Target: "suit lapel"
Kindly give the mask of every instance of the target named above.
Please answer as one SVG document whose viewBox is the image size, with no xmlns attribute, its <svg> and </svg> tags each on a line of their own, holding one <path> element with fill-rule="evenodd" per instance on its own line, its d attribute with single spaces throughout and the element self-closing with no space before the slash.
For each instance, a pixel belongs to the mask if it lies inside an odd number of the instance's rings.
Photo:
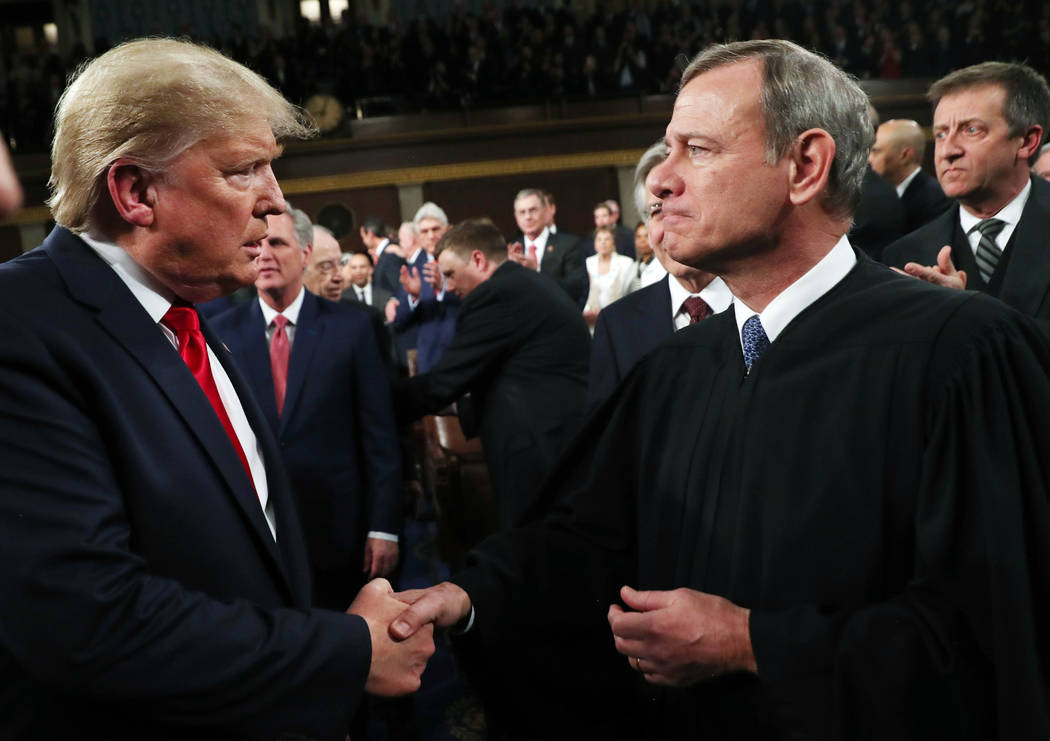
<svg viewBox="0 0 1050 741">
<path fill-rule="evenodd" d="M 204 455 L 212 462 L 248 520 L 258 540 L 279 566 L 281 560 L 259 504 L 258 497 L 222 424 L 204 393 L 176 350 L 113 271 L 77 238 L 62 228 L 57 228 L 44 244 L 75 299 L 98 309 L 97 320 L 104 330 L 126 349 L 151 377 L 199 443 Z M 205 336 L 217 356 L 229 356 L 227 352 L 211 333 L 209 328 Z M 242 383 L 238 395 L 250 404 L 251 396 Z M 232 364 L 223 363 L 229 374 Z"/>
<path fill-rule="evenodd" d="M 668 337 L 674 333 L 674 318 L 670 310 L 670 303 L 671 299 L 669 287 L 670 275 L 665 275 L 659 284 L 663 289 L 650 291 L 646 301 L 638 303 L 637 308 L 641 321 L 640 326 L 645 328 L 647 332 L 651 332 L 653 327 L 659 327 L 667 331 L 661 334 L 661 338 Z"/>
<path fill-rule="evenodd" d="M 1050 186 L 1043 188 L 1043 183 L 1036 178 L 1019 222 L 1008 248 L 1008 262 L 998 296 L 1002 301 L 1030 316 L 1037 316 L 1050 286 L 1050 237 L 1047 233 L 1047 226 L 1050 222 Z"/>
<path fill-rule="evenodd" d="M 298 398 L 302 393 L 311 359 L 323 331 L 320 302 L 323 300 L 306 291 L 295 329 L 295 334 L 290 357 L 284 411 L 281 416 L 280 429 L 285 429 L 297 406 Z"/>
</svg>

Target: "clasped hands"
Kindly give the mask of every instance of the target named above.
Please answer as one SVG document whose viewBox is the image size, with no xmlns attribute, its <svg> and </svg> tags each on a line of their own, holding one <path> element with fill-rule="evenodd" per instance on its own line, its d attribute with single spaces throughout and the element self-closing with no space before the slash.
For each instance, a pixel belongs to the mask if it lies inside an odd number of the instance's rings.
<svg viewBox="0 0 1050 741">
<path fill-rule="evenodd" d="M 639 591 L 623 586 L 620 593 L 627 610 L 615 604 L 610 607 L 607 615 L 617 651 L 626 656 L 631 668 L 641 673 L 646 680 L 658 684 L 686 686 L 731 672 L 757 672 L 750 639 L 749 624 L 750 611 L 721 597 L 683 588 L 667 591 Z M 400 592 L 397 598 L 410 605 L 390 626 L 391 634 L 402 641 L 434 627 L 450 627 L 468 618 L 471 610 L 470 598 L 464 590 L 453 584 L 446 582 L 428 589 Z"/>
</svg>

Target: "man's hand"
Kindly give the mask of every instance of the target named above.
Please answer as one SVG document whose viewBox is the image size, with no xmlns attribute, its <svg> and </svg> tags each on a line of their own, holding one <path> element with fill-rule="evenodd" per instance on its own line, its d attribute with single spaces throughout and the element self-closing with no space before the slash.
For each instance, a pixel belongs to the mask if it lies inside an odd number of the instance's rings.
<svg viewBox="0 0 1050 741">
<path fill-rule="evenodd" d="M 405 639 L 429 624 L 435 624 L 439 627 L 451 627 L 468 616 L 471 610 L 471 603 L 468 594 L 460 587 L 448 581 L 429 588 L 420 590 L 409 590 L 397 593 L 396 598 L 412 605 L 392 623 L 391 632 L 395 638 Z"/>
<path fill-rule="evenodd" d="M 444 287 L 443 277 L 436 261 L 429 261 L 423 267 L 423 279 L 429 282 L 434 291 L 435 295 L 440 293 Z"/>
<path fill-rule="evenodd" d="M 910 262 L 905 265 L 903 270 L 893 268 L 896 272 L 918 278 L 941 286 L 958 290 L 966 289 L 967 275 L 965 271 L 955 269 L 951 256 L 951 246 L 945 245 L 940 250 L 937 257 L 937 264 L 933 266 L 923 266 L 917 263 Z"/>
<path fill-rule="evenodd" d="M 518 263 L 532 270 L 538 270 L 538 265 L 536 260 L 527 256 L 524 251 L 524 248 L 521 242 L 508 243 L 508 257 Z"/>
<path fill-rule="evenodd" d="M 372 644 L 372 657 L 365 689 L 369 693 L 382 696 L 396 696 L 413 692 L 419 688 L 421 675 L 430 656 L 434 653 L 433 626 L 424 624 L 407 640 L 398 640 L 391 636 L 390 623 L 402 613 L 406 605 L 395 598 L 390 583 L 384 579 L 376 579 L 364 586 L 346 612 L 364 617 L 368 626 Z"/>
<path fill-rule="evenodd" d="M 393 323 L 396 318 L 396 310 L 400 303 L 400 301 L 396 298 L 391 297 L 386 303 L 384 309 L 385 317 L 387 323 Z"/>
<path fill-rule="evenodd" d="M 399 556 L 399 547 L 397 542 L 379 538 L 367 538 L 365 543 L 363 573 L 367 574 L 370 579 L 389 575 L 397 565 Z"/>
<path fill-rule="evenodd" d="M 757 672 L 750 641 L 749 622 L 750 611 L 717 596 L 683 588 L 670 591 L 654 591 L 640 592 L 625 586 L 621 590 L 621 598 L 634 612 L 627 612 L 615 604 L 610 607 L 608 617 L 617 650 L 627 657 L 631 668 L 642 673 L 646 680 L 658 684 L 686 686 L 723 674 L 736 671 Z"/>
<path fill-rule="evenodd" d="M 422 283 L 418 269 L 414 267 L 410 269 L 406 265 L 402 265 L 400 269 L 400 280 L 401 284 L 405 290 L 414 300 L 418 300 L 421 292 Z"/>
</svg>

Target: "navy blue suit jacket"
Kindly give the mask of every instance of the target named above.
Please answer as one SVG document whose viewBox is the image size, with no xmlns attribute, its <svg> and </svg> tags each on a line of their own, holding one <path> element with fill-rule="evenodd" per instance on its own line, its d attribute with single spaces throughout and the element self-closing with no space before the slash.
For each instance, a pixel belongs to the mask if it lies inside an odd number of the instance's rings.
<svg viewBox="0 0 1050 741">
<path fill-rule="evenodd" d="M 608 397 L 626 375 L 642 357 L 674 334 L 674 323 L 670 308 L 669 275 L 659 281 L 625 296 L 603 309 L 598 315 L 593 337 L 587 396 L 588 408 L 592 408 Z"/>
<path fill-rule="evenodd" d="M 420 300 L 413 309 L 409 309 L 408 294 L 402 287 L 397 297 L 399 301 L 396 311 L 394 325 L 398 337 L 411 338 L 411 345 L 406 345 L 417 349 L 418 372 L 423 373 L 427 372 L 436 365 L 455 334 L 456 319 L 462 302 L 456 294 L 446 291 L 442 301 L 438 301 L 432 286 L 424 280 L 421 287 Z"/>
<path fill-rule="evenodd" d="M 57 227 L 41 247 L 0 267 L 0 498 L 0 606 L 0 739 L 64 739 L 76 736 L 116 739 L 231 738 L 271 739 L 284 733 L 339 740 L 368 673 L 371 641 L 363 619 L 310 609 L 309 569 L 297 514 L 276 443 L 235 364 L 204 321 L 201 329 L 235 386 L 266 463 L 269 496 L 276 517 L 277 541 L 270 533 L 255 492 L 215 412 L 179 354 L 113 270 L 72 233 Z"/>
<path fill-rule="evenodd" d="M 298 502 L 312 566 L 333 568 L 360 561 L 365 535 L 370 530 L 399 534 L 403 528 L 400 494 L 400 456 L 388 381 L 369 319 L 355 308 L 323 299 L 306 291 L 292 342 L 283 414 L 277 415 L 265 321 L 258 300 L 245 303 L 214 319 L 215 330 L 230 349 L 244 373 L 280 446 Z"/>
</svg>

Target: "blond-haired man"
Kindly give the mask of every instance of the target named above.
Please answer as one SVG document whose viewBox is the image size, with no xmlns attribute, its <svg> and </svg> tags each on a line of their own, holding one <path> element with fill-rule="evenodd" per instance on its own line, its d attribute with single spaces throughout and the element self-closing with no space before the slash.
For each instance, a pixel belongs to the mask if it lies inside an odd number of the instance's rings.
<svg viewBox="0 0 1050 741">
<path fill-rule="evenodd" d="M 283 140 L 311 133 L 298 112 L 260 77 L 212 50 L 182 42 L 154 38 L 120 45 L 83 67 L 57 106 L 50 202 L 58 226 L 42 247 L 0 268 L 0 324 L 7 338 L 0 345 L 0 440 L 6 457 L 1 467 L 0 534 L 7 549 L 0 576 L 0 679 L 10 702 L 0 720 L 2 738 L 275 738 L 283 735 L 340 740 L 362 689 L 386 695 L 413 690 L 433 645 L 428 635 L 416 646 L 389 640 L 385 625 L 398 608 L 384 581 L 368 585 L 345 613 L 311 610 L 306 550 L 278 448 L 240 372 L 192 306 L 253 282 L 268 216 L 284 212 L 284 199 L 270 166 Z"/>
</svg>

